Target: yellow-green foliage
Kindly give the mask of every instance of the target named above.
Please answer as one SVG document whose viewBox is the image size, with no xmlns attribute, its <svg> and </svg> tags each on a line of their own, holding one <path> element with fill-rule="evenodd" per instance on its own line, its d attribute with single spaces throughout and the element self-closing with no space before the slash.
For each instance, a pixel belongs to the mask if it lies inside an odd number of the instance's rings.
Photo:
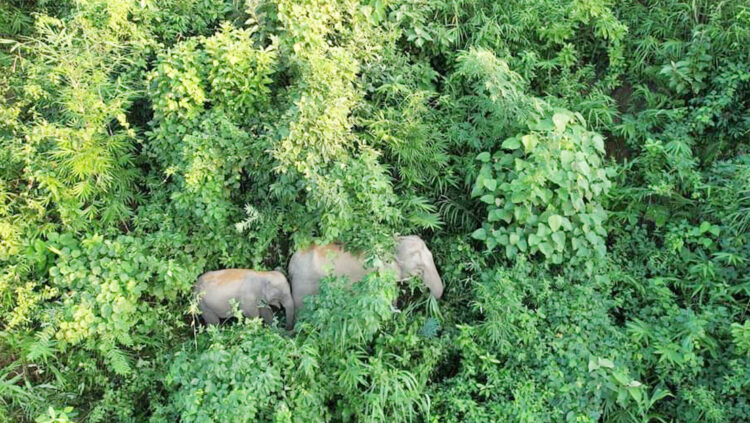
<svg viewBox="0 0 750 423">
<path fill-rule="evenodd" d="M 746 1 L 476 0 L 5 0 L 0 11 L 0 422 L 223 422 L 227 421 L 332 422 L 741 422 L 750 414 L 750 194 L 750 10 Z M 200 320 L 192 286 L 202 272 L 222 268 L 285 269 L 292 252 L 311 243 L 340 242 L 376 263 L 387 261 L 396 234 L 419 234 L 427 241 L 446 287 L 442 299 L 434 300 L 418 280 L 396 281 L 389 271 L 373 273 L 351 288 L 345 279 L 327 278 L 297 317 L 294 333 L 239 317 L 207 330 Z"/>
</svg>

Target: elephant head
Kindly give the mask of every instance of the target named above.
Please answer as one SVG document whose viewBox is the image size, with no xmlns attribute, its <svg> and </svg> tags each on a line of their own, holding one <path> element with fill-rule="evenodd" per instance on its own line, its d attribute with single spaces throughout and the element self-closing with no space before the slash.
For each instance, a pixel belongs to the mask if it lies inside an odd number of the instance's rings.
<svg viewBox="0 0 750 423">
<path fill-rule="evenodd" d="M 432 295 L 437 299 L 441 298 L 443 291 L 443 284 L 434 262 L 432 254 L 422 239 L 417 236 L 403 236 L 398 238 L 394 259 L 401 278 L 416 276 L 420 278 L 429 289 Z"/>
<path fill-rule="evenodd" d="M 290 286 L 285 276 L 279 272 L 267 272 L 273 276 L 266 278 L 262 288 L 261 298 L 268 304 L 277 308 L 284 307 L 286 318 L 286 328 L 292 330 L 294 323 L 294 317 L 295 311 Z"/>
</svg>

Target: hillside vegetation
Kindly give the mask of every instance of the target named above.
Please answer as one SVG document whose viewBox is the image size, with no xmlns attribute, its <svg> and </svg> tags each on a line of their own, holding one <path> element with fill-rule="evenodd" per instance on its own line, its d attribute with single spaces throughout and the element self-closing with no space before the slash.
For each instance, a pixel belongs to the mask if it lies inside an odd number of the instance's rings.
<svg viewBox="0 0 750 423">
<path fill-rule="evenodd" d="M 750 4 L 745 0 L 59 0 L 4 0 L 0 10 L 0 422 L 80 422 L 744 422 L 750 414 Z M 282 312 L 273 326 L 241 317 L 206 329 L 192 294 L 196 278 L 205 271 L 232 267 L 286 270 L 291 254 L 313 243 L 340 242 L 376 262 L 389 260 L 396 234 L 417 234 L 427 241 L 446 288 L 439 302 L 417 281 L 396 282 L 388 272 L 371 274 L 352 288 L 331 277 L 298 317 L 294 334 L 284 330 Z"/>
</svg>

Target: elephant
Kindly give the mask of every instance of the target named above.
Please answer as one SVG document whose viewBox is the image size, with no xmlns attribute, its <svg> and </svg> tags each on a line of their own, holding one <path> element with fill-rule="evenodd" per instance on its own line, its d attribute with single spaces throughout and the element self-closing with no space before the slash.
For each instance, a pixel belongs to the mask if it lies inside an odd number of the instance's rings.
<svg viewBox="0 0 750 423">
<path fill-rule="evenodd" d="M 342 246 L 337 244 L 331 244 L 323 246 L 314 245 L 305 250 L 297 251 L 290 260 L 288 272 L 290 277 L 294 302 L 296 310 L 301 309 L 304 296 L 318 294 L 320 280 L 326 275 L 347 276 L 351 282 L 358 282 L 370 271 L 365 269 L 363 257 L 354 255 L 344 250 Z M 403 279 L 413 276 L 419 276 L 435 298 L 439 299 L 443 292 L 443 284 L 434 262 L 432 254 L 422 239 L 417 236 L 402 236 L 397 239 L 394 257 L 394 261 L 385 265 L 396 271 L 398 278 Z"/>
<path fill-rule="evenodd" d="M 199 298 L 199 306 L 202 312 L 204 320 L 209 324 L 218 324 L 220 318 L 226 318 L 231 317 L 232 307 L 229 300 L 235 299 L 239 304 L 244 315 L 248 317 L 256 317 L 261 316 L 268 325 L 272 322 L 272 313 L 269 307 L 273 306 L 278 307 L 283 306 L 286 314 L 286 327 L 289 331 L 293 328 L 295 311 L 289 284 L 285 276 L 280 271 L 258 271 L 247 269 L 225 269 L 205 273 L 199 277 L 195 287 L 195 291 Z M 262 300 L 268 305 L 259 307 L 258 300 Z"/>
</svg>

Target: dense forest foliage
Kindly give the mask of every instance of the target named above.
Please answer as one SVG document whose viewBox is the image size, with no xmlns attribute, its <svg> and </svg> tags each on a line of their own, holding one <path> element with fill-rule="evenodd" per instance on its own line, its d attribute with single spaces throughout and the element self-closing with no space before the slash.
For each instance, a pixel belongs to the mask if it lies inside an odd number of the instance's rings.
<svg viewBox="0 0 750 423">
<path fill-rule="evenodd" d="M 750 417 L 750 2 L 742 0 L 3 0 L 0 11 L 0 422 L 167 422 L 741 422 Z M 203 325 L 192 292 L 196 277 L 208 270 L 232 267 L 285 270 L 291 253 L 312 243 L 340 242 L 377 262 L 389 259 L 395 234 L 418 234 L 428 242 L 446 288 L 438 302 L 417 281 L 397 282 L 389 273 L 375 272 L 349 290 L 341 279 L 330 278 L 298 317 L 293 334 L 284 330 L 282 312 L 272 327 L 240 316 L 216 328 Z"/>
</svg>

